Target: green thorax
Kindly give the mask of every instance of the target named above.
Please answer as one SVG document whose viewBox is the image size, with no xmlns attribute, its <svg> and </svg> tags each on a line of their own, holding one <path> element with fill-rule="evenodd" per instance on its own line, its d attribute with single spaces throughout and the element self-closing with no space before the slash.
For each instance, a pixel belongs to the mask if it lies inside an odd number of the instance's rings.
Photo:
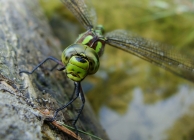
<svg viewBox="0 0 194 140">
<path fill-rule="evenodd" d="M 95 29 L 91 29 L 79 35 L 78 39 L 74 42 L 76 43 L 80 43 L 88 46 L 94 49 L 95 51 L 99 56 L 100 57 L 103 53 L 106 39 L 103 36 L 104 30 L 102 25 L 98 25 Z"/>
</svg>

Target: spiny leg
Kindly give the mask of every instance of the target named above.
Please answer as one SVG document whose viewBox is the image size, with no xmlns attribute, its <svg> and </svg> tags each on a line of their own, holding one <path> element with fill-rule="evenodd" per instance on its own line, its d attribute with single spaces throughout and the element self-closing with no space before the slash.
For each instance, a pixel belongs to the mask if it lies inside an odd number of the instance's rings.
<svg viewBox="0 0 194 140">
<path fill-rule="evenodd" d="M 70 100 L 70 102 L 73 98 L 76 92 L 75 93 L 75 87 L 73 92 L 72 96 L 71 94 Z M 70 109 L 73 109 L 73 104 L 70 104 Z M 74 81 L 74 88 L 75 86 L 76 88 L 76 83 Z"/>
<path fill-rule="evenodd" d="M 64 67 L 61 67 L 65 69 L 65 67 L 63 63 L 59 60 L 51 56 L 50 56 L 44 60 L 35 67 L 31 72 L 27 71 L 20 71 L 19 74 L 24 73 L 28 74 L 32 74 L 35 70 L 43 64 L 48 60 L 51 60 L 57 63 L 57 65 L 55 65 L 55 67 L 59 65 L 62 65 Z"/>
<path fill-rule="evenodd" d="M 83 92 L 81 85 L 81 83 L 79 82 L 74 82 L 75 86 L 73 96 L 75 93 L 75 97 L 70 100 L 67 104 L 59 108 L 55 111 L 54 116 L 50 121 L 54 121 L 55 120 L 58 113 L 58 112 L 62 110 L 68 106 L 79 97 L 79 94 L 82 102 L 82 104 L 81 108 L 80 108 L 77 116 L 73 122 L 73 125 L 75 129 L 77 135 L 78 133 L 78 129 L 77 131 L 76 123 L 79 118 L 80 115 L 82 111 L 84 106 L 85 100 Z"/>
<path fill-rule="evenodd" d="M 68 103 L 63 106 L 59 108 L 55 111 L 53 119 L 50 121 L 54 121 L 58 113 L 58 112 L 62 110 L 68 106 L 79 97 L 79 93 L 80 89 L 79 90 L 80 86 L 79 87 L 80 83 L 81 82 L 74 82 L 75 86 L 73 96 L 75 94 L 77 95 L 68 102 Z"/>
<path fill-rule="evenodd" d="M 73 94 L 71 95 L 70 100 L 72 100 L 76 92 L 76 88 L 74 88 Z M 76 86 L 76 82 L 74 82 L 74 87 L 77 87 Z"/>
<path fill-rule="evenodd" d="M 57 69 L 58 71 L 62 71 L 66 69 L 66 67 L 64 66 L 62 67 Z"/>
<path fill-rule="evenodd" d="M 60 64 L 57 63 L 54 67 L 53 65 L 53 68 L 49 69 L 49 71 L 52 71 L 57 68 L 58 71 L 62 71 L 66 69 L 66 67 L 64 66 L 60 68 L 58 68 L 56 67 Z"/>
<path fill-rule="evenodd" d="M 47 70 L 52 71 L 55 69 L 56 69 L 59 64 L 58 63 L 50 69 Z"/>
<path fill-rule="evenodd" d="M 81 84 L 79 84 L 80 88 L 80 93 L 79 91 L 80 95 L 79 93 L 82 103 L 82 105 L 80 109 L 79 110 L 78 114 L 73 123 L 73 125 L 76 131 L 76 134 L 78 134 L 77 128 L 76 125 L 77 120 L 78 120 L 83 109 L 84 108 L 85 100 L 84 94 L 82 89 Z"/>
</svg>

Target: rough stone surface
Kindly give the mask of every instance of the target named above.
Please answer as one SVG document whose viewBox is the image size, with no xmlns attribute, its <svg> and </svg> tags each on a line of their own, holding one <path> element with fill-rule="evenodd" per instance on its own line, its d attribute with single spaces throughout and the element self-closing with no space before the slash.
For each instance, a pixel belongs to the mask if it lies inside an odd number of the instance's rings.
<svg viewBox="0 0 194 140">
<path fill-rule="evenodd" d="M 37 70 L 34 74 L 30 75 L 22 74 L 20 77 L 19 72 L 21 70 L 30 70 L 48 56 L 54 56 L 60 59 L 60 44 L 58 40 L 52 36 L 52 32 L 49 27 L 46 19 L 36 0 L 0 0 L 0 76 L 0 139 L 5 140 L 24 140 L 53 139 L 72 139 L 67 135 L 52 127 L 41 118 L 41 114 L 36 109 L 48 109 L 52 111 L 65 103 L 67 103 L 73 90 L 73 86 L 72 81 L 68 80 L 65 74 L 57 71 L 49 72 L 48 69 L 53 67 L 54 63 L 49 62 Z M 104 139 L 108 139 L 105 133 L 99 124 L 90 108 L 86 103 L 84 110 L 77 124 L 78 128 L 91 133 Z M 65 122 L 66 124 L 71 125 L 70 119 L 74 118 L 76 115 L 76 110 L 74 106 L 66 109 L 58 115 L 57 119 Z M 84 139 L 92 139 L 91 137 L 82 135 L 80 136 Z M 80 102 L 78 101 L 74 105 L 79 106 Z"/>
</svg>

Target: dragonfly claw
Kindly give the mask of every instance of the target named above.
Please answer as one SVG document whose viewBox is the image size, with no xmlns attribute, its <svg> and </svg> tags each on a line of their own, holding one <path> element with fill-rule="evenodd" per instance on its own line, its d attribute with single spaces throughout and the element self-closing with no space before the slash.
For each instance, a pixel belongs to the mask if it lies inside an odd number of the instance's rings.
<svg viewBox="0 0 194 140">
<path fill-rule="evenodd" d="M 72 124 L 75 130 L 75 133 L 78 137 L 78 130 L 75 124 L 76 124 L 76 121 L 73 121 L 73 124 Z"/>
</svg>

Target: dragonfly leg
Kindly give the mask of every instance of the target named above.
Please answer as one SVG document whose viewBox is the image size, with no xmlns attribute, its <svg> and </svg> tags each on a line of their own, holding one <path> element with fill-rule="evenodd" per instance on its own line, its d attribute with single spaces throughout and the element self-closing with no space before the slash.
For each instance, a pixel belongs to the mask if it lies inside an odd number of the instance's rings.
<svg viewBox="0 0 194 140">
<path fill-rule="evenodd" d="M 53 71 L 56 67 L 57 69 L 58 71 L 62 71 L 66 69 L 66 67 L 64 66 L 60 68 L 57 68 L 57 66 L 60 64 L 57 63 L 54 67 L 49 70 L 49 71 Z"/>
<path fill-rule="evenodd" d="M 52 67 L 54 68 L 49 69 L 49 71 L 53 71 L 56 67 L 57 69 L 57 67 L 59 64 L 58 63 L 54 66 Z"/>
<path fill-rule="evenodd" d="M 73 96 L 75 94 L 77 95 L 68 102 L 68 103 L 63 106 L 59 108 L 55 111 L 54 116 L 51 121 L 54 121 L 56 119 L 58 112 L 62 110 L 68 106 L 79 97 L 80 88 L 79 84 L 80 86 L 80 82 L 75 82 L 74 81 L 75 85 Z"/>
<path fill-rule="evenodd" d="M 75 95 L 76 91 L 75 93 L 75 88 L 74 89 L 72 96 L 71 94 L 70 101 L 71 101 Z M 73 109 L 73 104 L 70 104 L 70 108 Z M 74 88 L 75 86 L 76 88 L 76 83 L 74 81 Z"/>
<path fill-rule="evenodd" d="M 79 87 L 80 85 L 80 95 L 79 93 L 82 103 L 82 104 L 81 108 L 80 108 L 77 116 L 73 122 L 73 125 L 76 131 L 76 134 L 78 134 L 77 127 L 76 128 L 76 123 L 79 118 L 82 111 L 84 107 L 85 101 L 85 99 L 81 85 L 80 83 Z"/>
<path fill-rule="evenodd" d="M 47 119 L 47 121 L 54 121 L 56 118 L 58 114 L 58 112 L 62 110 L 74 102 L 79 96 L 79 94 L 82 102 L 82 104 L 81 108 L 80 108 L 77 116 L 73 122 L 73 125 L 75 129 L 77 135 L 78 133 L 78 131 L 76 125 L 77 120 L 78 120 L 81 113 L 83 109 L 85 101 L 84 95 L 82 90 L 80 82 L 74 82 L 75 86 L 73 96 L 74 94 L 77 95 L 68 102 L 68 103 L 63 106 L 59 108 L 55 111 L 54 116 L 52 119 Z"/>
<path fill-rule="evenodd" d="M 66 67 L 64 66 L 62 67 L 57 69 L 58 71 L 62 71 L 66 69 Z"/>
<path fill-rule="evenodd" d="M 51 56 L 50 56 L 44 60 L 35 67 L 31 72 L 27 71 L 23 71 L 25 70 L 19 72 L 19 74 L 24 73 L 28 74 L 32 74 L 35 70 L 43 64 L 48 60 L 51 60 L 57 63 L 58 64 L 54 66 L 57 67 L 58 65 L 62 65 L 64 68 L 64 64 L 59 60 Z M 52 69 L 53 69 L 53 68 L 52 67 Z"/>
<path fill-rule="evenodd" d="M 76 88 L 74 88 L 73 94 L 71 95 L 70 100 L 72 100 L 76 92 Z M 76 86 L 76 82 L 74 82 L 74 87 L 77 87 Z"/>
</svg>

